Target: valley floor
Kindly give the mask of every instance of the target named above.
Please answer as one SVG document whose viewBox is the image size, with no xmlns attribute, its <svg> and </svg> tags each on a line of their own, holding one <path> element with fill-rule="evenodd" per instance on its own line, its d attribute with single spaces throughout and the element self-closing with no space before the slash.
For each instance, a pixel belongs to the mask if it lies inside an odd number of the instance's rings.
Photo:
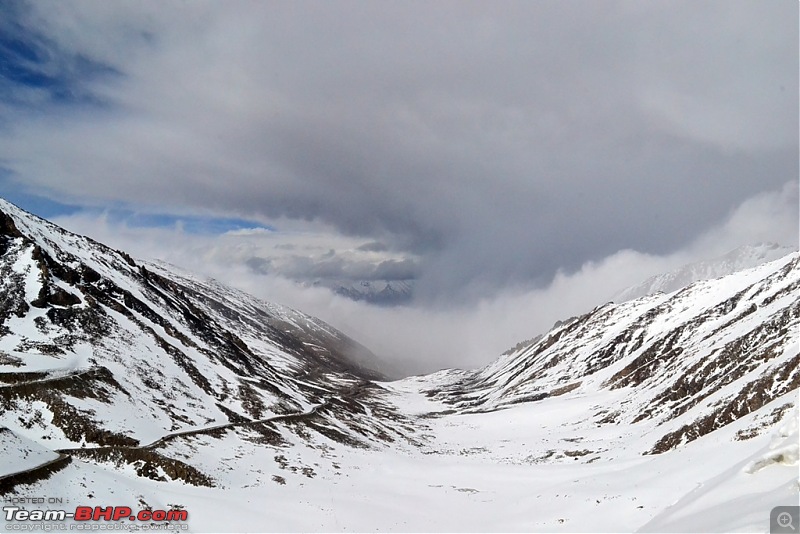
<svg viewBox="0 0 800 534">
<path fill-rule="evenodd" d="M 581 422 L 584 414 L 615 401 L 605 392 L 602 399 L 588 395 L 547 399 L 487 413 L 448 414 L 450 407 L 427 397 L 422 390 L 430 386 L 429 378 L 412 379 L 382 384 L 399 410 L 418 421 L 417 444 L 396 443 L 381 449 L 350 448 L 314 434 L 299 440 L 294 432 L 281 430 L 292 446 L 257 445 L 245 429 L 231 428 L 216 436 L 191 436 L 170 442 L 165 451 L 210 474 L 218 487 L 197 487 L 178 482 L 162 483 L 139 477 L 132 468 L 76 460 L 46 480 L 17 488 L 14 497 L 57 497 L 67 499 L 66 510 L 78 505 L 168 508 L 179 505 L 189 512 L 189 532 L 283 531 L 599 531 L 613 532 L 656 531 L 768 531 L 771 507 L 798 504 L 798 443 L 796 391 L 774 401 L 773 405 L 795 404 L 773 431 L 744 440 L 733 439 L 738 431 L 754 425 L 756 413 L 677 449 L 658 455 L 642 455 L 649 446 L 637 425 L 588 425 Z"/>
</svg>

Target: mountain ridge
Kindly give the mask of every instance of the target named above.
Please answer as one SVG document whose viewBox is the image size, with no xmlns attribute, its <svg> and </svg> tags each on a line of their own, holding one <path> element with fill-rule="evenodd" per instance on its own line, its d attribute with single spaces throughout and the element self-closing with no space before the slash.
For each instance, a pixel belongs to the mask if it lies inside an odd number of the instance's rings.
<svg viewBox="0 0 800 534">
<path fill-rule="evenodd" d="M 538 340 L 511 353 L 441 390 L 432 393 L 460 410 L 490 410 L 522 402 L 532 402 L 586 388 L 588 383 L 600 389 L 618 390 L 627 388 L 632 392 L 625 402 L 638 404 L 627 418 L 631 424 L 663 411 L 662 405 L 672 406 L 677 418 L 734 381 L 750 376 L 750 382 L 731 389 L 729 402 L 716 401 L 723 406 L 711 414 L 687 422 L 654 444 L 651 453 L 672 449 L 688 436 L 693 439 L 719 427 L 719 417 L 734 418 L 755 411 L 772 400 L 800 387 L 800 356 L 795 349 L 788 329 L 796 332 L 800 313 L 800 304 L 796 295 L 800 292 L 800 255 L 793 253 L 785 257 L 722 279 L 728 287 L 711 291 L 707 289 L 721 285 L 702 281 L 670 294 L 659 294 L 618 305 L 611 303 L 596 308 L 592 312 L 555 328 Z M 744 406 L 741 392 L 753 391 L 755 396 Z M 590 336 L 602 324 L 606 325 L 604 336 Z M 697 293 L 705 294 L 706 302 L 697 305 Z M 768 381 L 778 384 L 768 389 L 757 385 Z M 689 313 L 692 306 L 703 311 L 697 317 Z M 669 382 L 659 368 L 665 368 L 673 377 Z M 608 421 L 609 415 L 598 414 L 597 422 Z M 739 411 L 735 414 L 726 411 L 730 405 Z M 648 393 L 648 402 L 640 402 Z"/>
<path fill-rule="evenodd" d="M 711 259 L 698 261 L 686 264 L 674 270 L 652 276 L 640 283 L 629 287 L 615 294 L 610 300 L 616 302 L 623 302 L 659 292 L 668 293 L 675 291 L 699 281 L 717 278 L 742 270 L 758 266 L 763 263 L 778 259 L 797 250 L 797 247 L 790 247 L 772 243 L 761 243 L 750 245 L 744 245 L 730 251 L 723 255 Z"/>
<path fill-rule="evenodd" d="M 43 436 L 64 446 L 132 444 L 159 434 L 212 421 L 228 422 L 241 418 L 259 419 L 266 412 L 298 411 L 343 388 L 383 376 L 347 356 L 354 353 L 363 361 L 371 356 L 365 348 L 319 320 L 281 306 L 267 304 L 228 288 L 175 275 L 169 277 L 155 265 L 135 262 L 130 256 L 65 232 L 8 204 L 0 204 L 3 216 L 3 300 L 0 307 L 4 337 L 0 339 L 0 360 L 15 370 L 7 378 L 13 384 L 1 390 L 6 403 L 24 403 L 36 414 L 44 413 L 35 403 L 45 403 L 53 425 L 42 426 Z M 104 424 L 91 415 L 125 400 L 139 405 L 142 415 Z M 75 409 L 65 396 L 92 399 L 90 410 Z M 174 397 L 178 392 L 197 406 L 183 406 Z M 54 395 L 53 385 L 64 389 Z M 170 383 L 171 391 L 163 387 L 164 380 Z M 130 389 L 145 393 L 134 396 Z"/>
</svg>

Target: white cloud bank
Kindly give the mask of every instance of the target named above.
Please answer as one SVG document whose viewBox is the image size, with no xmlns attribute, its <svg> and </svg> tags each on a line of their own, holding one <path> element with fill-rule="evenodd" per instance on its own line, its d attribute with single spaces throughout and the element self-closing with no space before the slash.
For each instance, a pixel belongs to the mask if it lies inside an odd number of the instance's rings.
<svg viewBox="0 0 800 534">
<path fill-rule="evenodd" d="M 233 232 L 219 236 L 188 234 L 178 228 L 136 228 L 95 215 L 79 214 L 56 219 L 57 224 L 143 258 L 159 258 L 192 271 L 206 275 L 270 301 L 282 303 L 319 317 L 365 344 L 383 359 L 406 373 L 428 372 L 443 367 L 476 367 L 492 361 L 505 349 L 549 329 L 555 321 L 588 311 L 611 298 L 616 292 L 658 273 L 668 271 L 690 262 L 715 257 L 744 244 L 771 242 L 798 247 L 798 183 L 789 181 L 782 189 L 759 194 L 742 203 L 723 220 L 683 248 L 666 255 L 650 255 L 631 250 L 623 250 L 597 261 L 587 262 L 576 272 L 559 271 L 549 285 L 541 288 L 519 287 L 502 291 L 471 305 L 441 307 L 416 305 L 391 308 L 376 307 L 337 296 L 324 289 L 303 287 L 281 276 L 256 272 L 246 264 L 249 258 L 299 249 L 307 253 L 317 250 L 334 250 L 344 255 L 356 252 L 363 243 L 333 234 L 307 233 Z M 387 253 L 366 250 L 360 258 L 373 261 L 385 259 Z"/>
</svg>

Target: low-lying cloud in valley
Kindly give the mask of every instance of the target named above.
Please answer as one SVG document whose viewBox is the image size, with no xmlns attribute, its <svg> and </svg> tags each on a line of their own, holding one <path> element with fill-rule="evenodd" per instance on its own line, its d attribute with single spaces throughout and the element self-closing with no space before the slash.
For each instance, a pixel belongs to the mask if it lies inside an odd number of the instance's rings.
<svg viewBox="0 0 800 534">
<path fill-rule="evenodd" d="M 367 250 L 377 263 L 389 261 L 383 248 L 335 236 L 298 232 L 287 236 L 267 231 L 232 231 L 220 236 L 190 233 L 180 229 L 127 227 L 123 222 L 85 214 L 61 217 L 55 221 L 71 230 L 89 235 L 145 258 L 160 259 L 219 280 L 270 301 L 281 302 L 321 318 L 364 343 L 401 373 L 423 373 L 446 367 L 467 368 L 487 364 L 516 343 L 545 332 L 557 321 L 586 312 L 612 298 L 617 292 L 650 276 L 677 268 L 685 264 L 722 255 L 743 244 L 773 242 L 796 247 L 798 240 L 798 185 L 790 181 L 780 189 L 756 195 L 740 205 L 718 224 L 683 248 L 666 255 L 652 255 L 626 249 L 599 260 L 588 262 L 575 271 L 560 271 L 545 286 L 519 285 L 474 302 L 438 304 L 413 303 L 404 306 L 381 307 L 335 295 L 331 291 L 296 283 L 309 273 L 254 268 L 252 258 L 273 258 L 278 266 L 286 252 L 306 254 L 313 262 L 313 252 L 337 245 L 337 256 L 348 257 L 350 252 Z"/>
</svg>

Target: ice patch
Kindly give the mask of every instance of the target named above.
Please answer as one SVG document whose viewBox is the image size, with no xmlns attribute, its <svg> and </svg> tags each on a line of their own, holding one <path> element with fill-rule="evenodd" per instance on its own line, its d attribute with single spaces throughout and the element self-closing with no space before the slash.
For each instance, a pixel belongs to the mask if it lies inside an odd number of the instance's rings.
<svg viewBox="0 0 800 534">
<path fill-rule="evenodd" d="M 790 466 L 797 465 L 800 460 L 800 433 L 798 430 L 798 416 L 800 413 L 796 407 L 793 411 L 791 416 L 786 419 L 784 424 L 780 426 L 777 430 L 769 451 L 747 465 L 745 472 L 752 474 L 773 465 L 783 465 Z"/>
<path fill-rule="evenodd" d="M 798 464 L 798 458 L 800 455 L 800 447 L 797 443 L 785 446 L 769 452 L 758 459 L 752 462 L 745 468 L 745 472 L 752 474 L 772 465 L 785 465 L 789 466 Z"/>
</svg>

